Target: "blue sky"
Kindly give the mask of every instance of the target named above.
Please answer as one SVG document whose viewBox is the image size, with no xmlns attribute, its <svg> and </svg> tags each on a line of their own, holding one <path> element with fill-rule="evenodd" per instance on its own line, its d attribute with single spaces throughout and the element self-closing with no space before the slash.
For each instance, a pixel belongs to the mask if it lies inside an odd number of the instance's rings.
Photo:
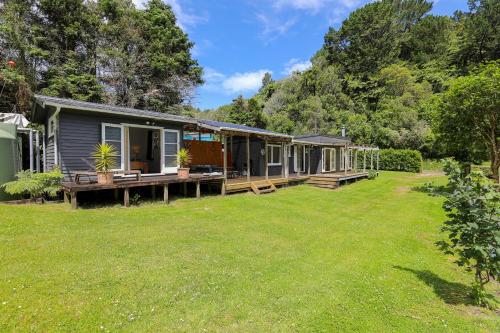
<svg viewBox="0 0 500 333">
<path fill-rule="evenodd" d="M 294 70 L 305 70 L 309 65 L 309 59 L 322 45 L 324 36 L 329 26 L 338 27 L 351 11 L 371 1 L 369 0 L 193 0 L 163 0 L 172 6 L 181 27 L 188 33 L 190 38 L 196 45 L 193 51 L 193 57 L 197 59 L 205 71 L 205 84 L 197 89 L 192 104 L 203 109 L 212 108 L 228 103 L 239 94 L 249 97 L 259 89 L 262 77 L 266 71 L 270 71 L 275 79 L 282 78 Z M 434 2 L 433 14 L 450 15 L 457 9 L 467 10 L 467 0 L 440 0 Z M 133 0 L 137 5 L 144 0 Z"/>
</svg>

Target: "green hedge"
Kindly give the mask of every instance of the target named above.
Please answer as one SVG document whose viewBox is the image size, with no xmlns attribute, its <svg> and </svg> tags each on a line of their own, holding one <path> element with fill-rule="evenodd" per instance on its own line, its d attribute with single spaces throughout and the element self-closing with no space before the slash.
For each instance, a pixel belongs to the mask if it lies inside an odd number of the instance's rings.
<svg viewBox="0 0 500 333">
<path fill-rule="evenodd" d="M 379 166 L 380 170 L 384 170 L 401 171 L 419 173 L 422 171 L 422 162 L 423 164 L 422 156 L 420 152 L 416 150 L 409 150 L 387 149 L 381 149 L 380 152 L 380 164 Z"/>
</svg>

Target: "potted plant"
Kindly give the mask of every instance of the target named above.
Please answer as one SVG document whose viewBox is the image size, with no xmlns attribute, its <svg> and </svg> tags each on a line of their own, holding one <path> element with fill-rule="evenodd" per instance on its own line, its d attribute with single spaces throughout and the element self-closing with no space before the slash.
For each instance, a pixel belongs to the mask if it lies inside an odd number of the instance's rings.
<svg viewBox="0 0 500 333">
<path fill-rule="evenodd" d="M 93 157 L 95 161 L 95 168 L 97 175 L 97 180 L 98 184 L 108 185 L 113 184 L 113 172 L 110 171 L 115 168 L 116 162 L 118 155 L 116 149 L 111 145 L 105 143 L 101 144 L 97 144 L 93 153 Z"/>
<path fill-rule="evenodd" d="M 176 157 L 178 166 L 178 177 L 184 179 L 188 178 L 189 176 L 189 165 L 191 162 L 192 158 L 190 153 L 188 149 L 182 148 L 184 149 L 180 149 Z"/>
</svg>

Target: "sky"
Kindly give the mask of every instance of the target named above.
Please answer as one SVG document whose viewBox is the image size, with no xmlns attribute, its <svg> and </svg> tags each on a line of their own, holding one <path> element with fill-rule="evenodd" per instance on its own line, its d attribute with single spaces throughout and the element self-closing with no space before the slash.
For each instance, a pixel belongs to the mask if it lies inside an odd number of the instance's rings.
<svg viewBox="0 0 500 333">
<path fill-rule="evenodd" d="M 171 5 L 177 17 L 179 26 L 186 32 L 195 44 L 191 54 L 204 69 L 205 84 L 197 89 L 192 101 L 193 105 L 202 109 L 210 109 L 229 103 L 240 94 L 249 98 L 260 88 L 263 75 L 269 71 L 274 79 L 280 79 L 297 70 L 302 72 L 310 66 L 309 60 L 322 45 L 324 35 L 330 26 L 338 28 L 349 13 L 372 0 L 182 0 L 163 0 Z M 455 10 L 467 10 L 467 0 L 435 0 L 432 13 L 438 15 L 452 15 Z M 145 0 L 133 0 L 140 7 Z"/>
</svg>

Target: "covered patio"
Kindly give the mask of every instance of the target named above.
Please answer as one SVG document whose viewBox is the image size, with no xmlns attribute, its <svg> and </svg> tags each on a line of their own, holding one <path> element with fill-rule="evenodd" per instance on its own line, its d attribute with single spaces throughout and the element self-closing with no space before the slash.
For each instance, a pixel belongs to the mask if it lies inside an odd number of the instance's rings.
<svg viewBox="0 0 500 333">
<path fill-rule="evenodd" d="M 275 191 L 277 186 L 305 180 L 304 177 L 291 176 L 289 172 L 289 151 L 292 137 L 288 135 L 257 128 L 229 123 L 201 119 L 195 129 L 192 125 L 187 129 L 201 133 L 212 133 L 219 139 L 222 156 L 222 165 L 221 170 L 224 182 L 222 190 L 223 194 L 234 192 L 252 190 L 258 194 Z"/>
</svg>

